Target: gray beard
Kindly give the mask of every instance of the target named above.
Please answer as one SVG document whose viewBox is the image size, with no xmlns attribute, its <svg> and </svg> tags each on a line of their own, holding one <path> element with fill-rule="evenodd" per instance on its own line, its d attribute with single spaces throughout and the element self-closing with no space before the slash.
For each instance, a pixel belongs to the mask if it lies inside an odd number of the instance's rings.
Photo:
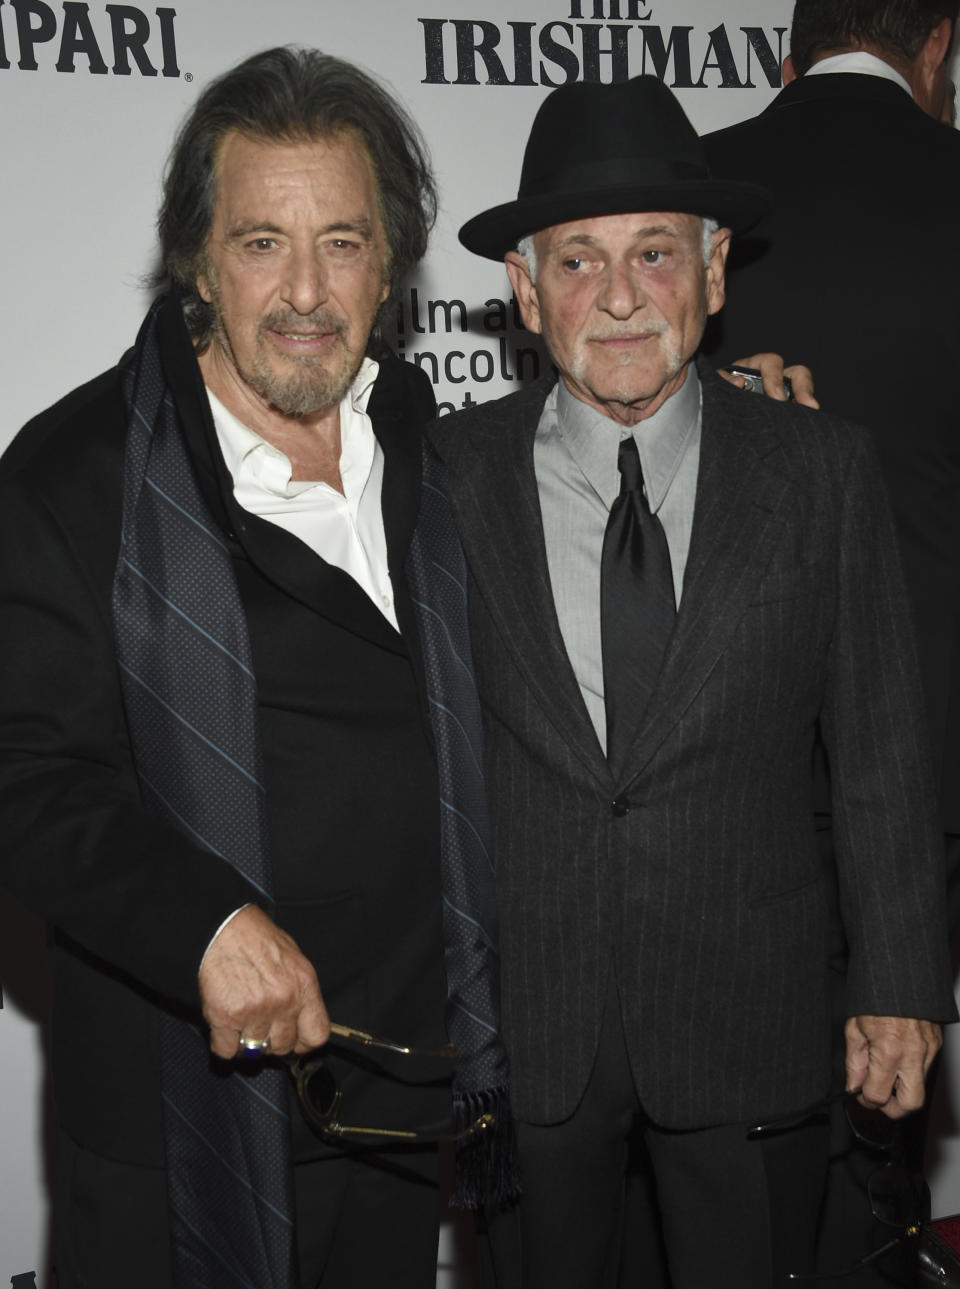
<svg viewBox="0 0 960 1289">
<path fill-rule="evenodd" d="M 285 375 L 271 369 L 260 340 L 251 368 L 247 371 L 241 371 L 224 325 L 217 283 L 214 278 L 211 283 L 212 304 L 214 309 L 214 337 L 246 384 L 277 411 L 291 417 L 310 416 L 337 406 L 353 383 L 363 358 L 340 369 L 330 370 L 321 359 L 309 355 L 287 359 L 294 369 Z M 295 318 L 301 322 L 342 335 L 346 329 L 341 317 L 318 309 L 307 318 Z M 260 324 L 260 332 L 293 324 L 291 317 L 283 312 L 269 314 Z"/>
<path fill-rule="evenodd" d="M 610 376 L 612 390 L 604 395 L 604 402 L 618 402 L 628 405 L 640 401 L 634 390 L 629 374 L 630 358 L 625 356 L 620 360 L 625 373 L 623 385 L 618 385 L 615 374 Z M 663 353 L 668 365 L 666 378 L 663 383 L 667 383 L 684 367 L 684 359 L 676 346 L 667 341 L 661 341 Z M 582 387 L 587 388 L 587 365 L 585 355 L 579 354 L 571 364 L 571 374 Z M 657 329 L 661 337 L 666 328 L 662 327 Z"/>
<path fill-rule="evenodd" d="M 243 375 L 250 387 L 274 408 L 286 416 L 301 417 L 311 415 L 337 406 L 353 384 L 360 364 L 332 373 L 316 359 L 308 356 L 291 360 L 296 368 L 287 375 L 282 375 L 269 367 L 263 354 L 258 352 L 250 372 Z"/>
</svg>

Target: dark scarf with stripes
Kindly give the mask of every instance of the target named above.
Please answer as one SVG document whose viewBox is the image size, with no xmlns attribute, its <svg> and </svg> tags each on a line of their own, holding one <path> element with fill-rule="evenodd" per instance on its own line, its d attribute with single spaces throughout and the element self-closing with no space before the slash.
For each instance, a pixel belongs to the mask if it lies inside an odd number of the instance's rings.
<svg viewBox="0 0 960 1289">
<path fill-rule="evenodd" d="M 121 545 L 113 589 L 114 629 L 126 713 L 144 807 L 238 869 L 256 889 L 268 913 L 272 906 L 269 850 L 257 718 L 257 691 L 245 618 L 227 545 L 197 483 L 185 444 L 175 398 L 166 381 L 157 327 L 162 298 L 153 307 L 121 369 L 128 416 Z M 438 763 L 449 1034 L 458 1049 L 454 1086 L 455 1120 L 460 1127 L 490 1109 L 497 1128 L 459 1150 L 455 1203 L 469 1207 L 508 1201 L 518 1190 L 511 1147 L 506 1058 L 499 1036 L 497 928 L 483 780 L 480 711 L 472 679 L 464 567 L 437 459 L 425 449 L 420 515 L 405 569 L 417 614 Z M 251 1073 L 211 1059 L 202 1026 L 166 1013 L 162 1014 L 162 1083 L 170 1213 L 176 1285 L 294 1289 L 297 1285 L 287 1079 L 284 1069 L 267 1061 Z"/>
</svg>

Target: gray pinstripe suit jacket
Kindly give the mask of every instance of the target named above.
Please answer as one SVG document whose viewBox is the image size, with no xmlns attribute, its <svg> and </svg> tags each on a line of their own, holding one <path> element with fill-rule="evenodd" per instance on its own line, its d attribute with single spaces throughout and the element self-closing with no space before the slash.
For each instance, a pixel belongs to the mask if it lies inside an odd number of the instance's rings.
<svg viewBox="0 0 960 1289">
<path fill-rule="evenodd" d="M 548 383 L 437 422 L 430 434 L 445 463 L 469 570 L 475 664 L 483 704 L 500 910 L 505 1034 L 512 1061 L 514 1106 L 521 1120 L 554 1123 L 572 1112 L 591 1072 L 611 960 L 615 964 L 630 1058 L 646 1112 L 661 1125 L 687 1129 L 794 1110 L 824 1095 L 828 1083 L 827 880 L 818 857 L 810 800 L 810 754 L 815 728 L 821 725 L 834 769 L 838 880 L 850 950 L 850 1011 L 949 1020 L 955 1016 L 944 913 L 943 871 L 911 623 L 884 489 L 865 433 L 843 421 L 738 392 L 700 364 L 704 393 L 703 441 L 694 524 L 682 603 L 657 690 L 635 740 L 629 769 L 615 782 L 597 741 L 563 646 L 551 595 L 533 465 L 533 440 Z"/>
</svg>

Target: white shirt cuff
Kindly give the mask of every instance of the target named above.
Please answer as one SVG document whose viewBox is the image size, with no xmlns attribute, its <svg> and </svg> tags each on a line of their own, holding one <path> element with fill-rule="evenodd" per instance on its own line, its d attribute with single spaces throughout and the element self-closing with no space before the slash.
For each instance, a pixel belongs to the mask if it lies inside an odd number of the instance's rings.
<svg viewBox="0 0 960 1289">
<path fill-rule="evenodd" d="M 202 968 L 205 960 L 213 945 L 221 933 L 237 915 L 245 908 L 251 905 L 248 903 L 236 909 L 226 917 L 217 929 L 207 946 L 198 969 L 198 973 Z"/>
</svg>

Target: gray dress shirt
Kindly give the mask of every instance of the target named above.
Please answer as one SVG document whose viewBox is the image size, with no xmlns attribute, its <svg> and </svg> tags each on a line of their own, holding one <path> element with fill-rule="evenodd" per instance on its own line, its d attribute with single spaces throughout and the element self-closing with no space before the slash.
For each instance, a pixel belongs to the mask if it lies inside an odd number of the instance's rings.
<svg viewBox="0 0 960 1289">
<path fill-rule="evenodd" d="M 539 422 L 534 445 L 534 462 L 552 591 L 562 637 L 582 695 L 602 748 L 606 741 L 601 642 L 600 585 L 602 547 L 609 511 L 621 488 L 617 460 L 620 441 L 632 433 L 638 447 L 648 501 L 663 526 L 669 548 L 676 599 L 679 608 L 693 519 L 701 436 L 701 394 L 698 376 L 691 362 L 684 385 L 655 414 L 630 430 L 574 397 L 560 380 L 548 396 Z"/>
</svg>

